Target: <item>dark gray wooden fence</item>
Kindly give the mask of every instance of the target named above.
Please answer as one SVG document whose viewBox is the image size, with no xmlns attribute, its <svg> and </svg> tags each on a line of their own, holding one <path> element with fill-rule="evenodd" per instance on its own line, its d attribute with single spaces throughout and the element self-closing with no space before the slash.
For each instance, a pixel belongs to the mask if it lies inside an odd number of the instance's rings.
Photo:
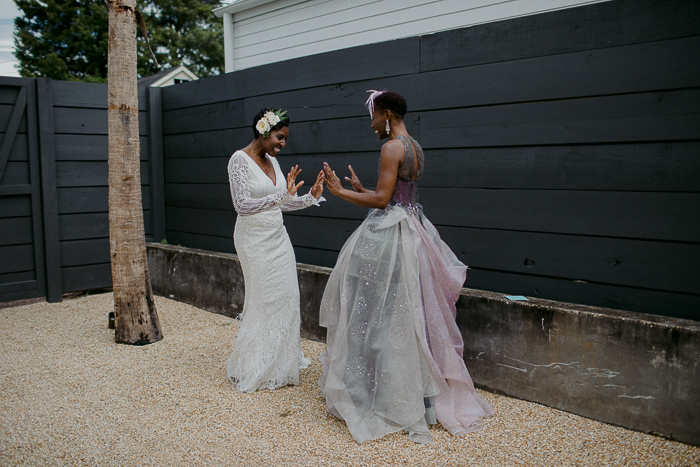
<svg viewBox="0 0 700 467">
<path fill-rule="evenodd" d="M 226 172 L 229 156 L 251 140 L 251 118 L 263 105 L 288 109 L 292 122 L 289 144 L 279 157 L 283 170 L 298 162 L 308 183 L 326 160 L 342 175 L 350 163 L 368 187 L 376 183 L 380 143 L 371 130 L 364 104 L 367 89 L 390 88 L 409 99 L 408 129 L 426 149 L 426 169 L 419 200 L 447 243 L 470 268 L 465 286 L 474 288 L 700 320 L 700 187 L 700 3 L 688 0 L 616 0 L 577 8 L 311 56 L 140 93 L 143 191 L 147 239 L 218 251 L 234 252 L 232 236 L 235 221 Z M 105 85 L 2 78 L 0 82 L 0 277 L 0 301 L 40 296 L 59 301 L 61 293 L 111 286 L 108 250 L 107 199 L 107 98 Z M 359 225 L 367 211 L 327 195 L 328 203 L 284 216 L 299 262 L 332 266 L 347 236 Z"/>
<path fill-rule="evenodd" d="M 45 295 L 49 301 L 60 301 L 62 293 L 111 286 L 108 232 L 107 85 L 28 79 L 2 78 L 0 82 L 0 129 L 4 130 L 0 154 L 0 302 Z M 162 238 L 164 230 L 162 175 L 162 136 L 160 132 L 160 89 L 141 89 L 139 94 L 143 200 L 147 240 Z"/>
<path fill-rule="evenodd" d="M 700 192 L 700 2 L 681 0 L 621 0 L 306 57 L 170 87 L 162 90 L 166 220 L 166 239 L 173 244 L 233 253 L 234 214 L 230 199 L 226 169 L 229 156 L 251 140 L 251 117 L 265 105 L 287 109 L 292 120 L 289 143 L 279 158 L 283 170 L 298 162 L 308 183 L 326 160 L 342 175 L 351 163 L 367 187 L 376 183 L 379 147 L 364 106 L 367 90 L 388 88 L 404 95 L 409 102 L 408 129 L 426 149 L 426 171 L 420 187 L 420 202 L 446 242 L 470 268 L 465 286 L 469 287 L 700 320 Z M 367 211 L 329 196 L 325 205 L 284 216 L 299 261 L 332 267 L 342 244 Z"/>
</svg>

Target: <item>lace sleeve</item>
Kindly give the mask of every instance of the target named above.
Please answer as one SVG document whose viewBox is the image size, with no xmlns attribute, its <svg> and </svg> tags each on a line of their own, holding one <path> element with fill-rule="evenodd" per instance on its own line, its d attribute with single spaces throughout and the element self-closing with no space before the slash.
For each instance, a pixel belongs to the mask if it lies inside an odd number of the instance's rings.
<svg viewBox="0 0 700 467">
<path fill-rule="evenodd" d="M 300 197 L 295 195 L 291 200 L 284 203 L 280 207 L 283 212 L 298 210 L 303 209 L 312 205 L 318 206 L 320 202 L 326 201 L 324 197 L 322 196 L 317 199 L 310 193 L 308 193 L 305 195 Z"/>
<path fill-rule="evenodd" d="M 251 198 L 248 182 L 248 176 L 249 166 L 243 155 L 234 153 L 229 162 L 228 170 L 231 194 L 235 210 L 241 215 L 248 215 L 263 212 L 289 201 L 293 198 L 286 189 L 282 190 L 261 198 Z"/>
</svg>

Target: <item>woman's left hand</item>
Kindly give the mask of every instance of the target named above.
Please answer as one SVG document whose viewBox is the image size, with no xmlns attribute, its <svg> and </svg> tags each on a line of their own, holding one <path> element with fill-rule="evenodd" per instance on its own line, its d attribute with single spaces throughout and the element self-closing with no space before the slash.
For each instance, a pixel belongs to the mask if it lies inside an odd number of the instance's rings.
<svg viewBox="0 0 700 467">
<path fill-rule="evenodd" d="M 366 191 L 363 186 L 359 178 L 355 173 L 351 165 L 349 165 L 348 168 L 351 174 L 351 177 L 345 177 L 345 180 L 349 182 L 352 186 L 355 191 L 361 193 Z"/>
<path fill-rule="evenodd" d="M 338 196 L 343 189 L 340 179 L 338 177 L 328 164 L 329 163 L 324 162 L 325 182 L 328 188 L 334 195 Z"/>
</svg>

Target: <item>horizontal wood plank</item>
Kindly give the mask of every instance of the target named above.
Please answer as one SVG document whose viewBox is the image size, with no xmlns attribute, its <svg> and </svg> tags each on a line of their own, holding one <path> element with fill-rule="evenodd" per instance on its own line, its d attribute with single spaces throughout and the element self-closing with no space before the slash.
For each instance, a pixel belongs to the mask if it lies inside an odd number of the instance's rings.
<svg viewBox="0 0 700 467">
<path fill-rule="evenodd" d="M 108 238 L 71 241 L 64 241 L 60 243 L 61 259 L 61 267 L 86 265 L 104 263 L 110 263 L 110 244 Z"/>
<path fill-rule="evenodd" d="M 59 107 L 90 108 L 107 109 L 108 105 L 108 85 L 99 83 L 90 83 L 54 80 L 52 83 L 52 90 L 54 102 L 54 106 Z M 138 103 L 139 110 L 147 110 L 147 102 L 145 88 L 138 88 Z"/>
<path fill-rule="evenodd" d="M 700 319 L 700 296 L 636 288 L 573 281 L 555 278 L 510 273 L 477 269 L 469 269 L 464 287 L 493 291 L 511 295 L 520 295 L 624 310 L 696 320 Z"/>
<path fill-rule="evenodd" d="M 183 158 L 195 158 L 202 157 L 206 158 L 229 157 L 238 149 L 245 147 L 252 139 L 251 130 L 247 128 L 238 128 L 240 129 L 219 130 L 207 132 L 201 132 L 176 135 L 164 135 L 163 140 L 163 156 L 165 160 Z"/>
<path fill-rule="evenodd" d="M 34 79 L 30 78 L 8 77 L 6 76 L 0 76 L 0 86 L 9 86 L 13 87 L 26 86 L 33 86 L 35 82 Z"/>
<path fill-rule="evenodd" d="M 32 190 L 31 185 L 0 185 L 0 197 L 18 195 L 31 194 Z"/>
<path fill-rule="evenodd" d="M 163 111 L 163 134 L 170 134 L 189 133 L 197 131 L 206 131 L 238 127 L 251 126 L 250 134 L 252 131 L 252 120 L 257 111 L 249 115 L 244 112 L 243 99 L 233 100 L 197 106 L 188 108 L 186 113 L 179 110 Z"/>
<path fill-rule="evenodd" d="M 228 184 L 228 166 L 230 155 L 223 157 L 202 157 L 183 159 L 166 159 L 164 162 L 164 174 L 166 183 L 197 183 L 220 184 Z"/>
<path fill-rule="evenodd" d="M 425 149 L 491 146 L 574 144 L 636 142 L 649 142 L 700 139 L 700 90 L 688 90 L 637 94 L 494 106 L 425 112 L 421 113 L 421 144 Z"/>
<path fill-rule="evenodd" d="M 25 272 L 14 273 L 0 274 L 0 284 L 10 284 L 19 282 L 23 282 L 32 281 L 36 280 L 36 276 L 35 271 L 23 271 Z"/>
<path fill-rule="evenodd" d="M 94 289 L 107 288 L 112 286 L 111 273 L 111 264 L 109 263 L 70 267 L 61 267 L 62 286 L 64 293 Z"/>
<path fill-rule="evenodd" d="M 16 217 L 12 218 L 0 218 L 0 245 L 8 245 L 29 244 L 33 243 L 33 229 L 31 217 Z"/>
<path fill-rule="evenodd" d="M 314 248 L 333 251 L 339 251 L 345 243 L 350 235 L 360 226 L 362 220 L 325 218 L 321 219 L 315 219 L 298 215 L 300 216 L 285 216 L 284 223 L 292 243 L 296 247 Z"/>
<path fill-rule="evenodd" d="M 35 280 L 29 280 L 25 281 L 4 284 L 0 282 L 0 297 L 4 294 L 9 293 L 13 293 L 30 291 L 38 290 L 38 282 Z"/>
<path fill-rule="evenodd" d="M 423 36 L 421 42 L 421 70 L 425 71 L 445 68 L 506 61 L 523 58 L 551 55 L 669 39 L 700 34 L 700 23 L 696 20 L 700 14 L 700 4 L 681 0 L 641 0 L 633 2 L 605 2 L 579 8 L 573 8 L 454 30 Z"/>
<path fill-rule="evenodd" d="M 229 253 L 236 253 L 232 236 L 226 237 L 198 234 L 168 230 L 166 233 L 166 239 L 169 244 L 192 248 L 196 248 L 205 250 Z"/>
<path fill-rule="evenodd" d="M 15 85 L 16 86 L 8 85 L 0 85 L 0 104 L 14 104 L 17 100 L 17 99 L 21 86 Z"/>
<path fill-rule="evenodd" d="M 32 271 L 35 269 L 34 258 L 34 248 L 32 244 L 24 245 L 0 246 L 0 274 L 24 272 L 27 271 Z"/>
<path fill-rule="evenodd" d="M 27 185 L 30 183 L 29 162 L 17 162 L 9 161 L 5 166 L 5 170 L 2 174 L 2 179 L 0 179 L 1 186 L 12 185 Z"/>
<path fill-rule="evenodd" d="M 43 297 L 46 295 L 38 289 L 31 289 L 33 290 L 18 291 L 14 291 L 6 293 L 0 294 L 0 303 L 10 302 L 20 300 L 24 300 L 34 298 Z"/>
<path fill-rule="evenodd" d="M 69 187 L 65 188 L 57 188 L 58 214 L 70 214 L 96 212 L 108 212 L 108 187 Z M 148 186 L 142 186 L 142 204 L 144 210 L 150 210 L 150 190 Z"/>
<path fill-rule="evenodd" d="M 234 211 L 228 184 L 195 184 L 165 183 L 165 198 L 167 207 L 195 208 L 199 208 L 223 211 Z"/>
<path fill-rule="evenodd" d="M 109 238 L 109 230 L 108 213 L 88 213 L 84 214 L 64 214 L 58 216 L 59 226 L 59 237 L 61 241 L 105 238 Z M 150 227 L 151 218 L 150 211 L 143 211 L 145 235 L 149 236 L 151 232 Z"/>
<path fill-rule="evenodd" d="M 427 150 L 424 174 L 419 183 L 421 187 L 485 188 L 632 191 L 667 191 L 700 192 L 700 142 L 598 145 L 548 146 Z"/>
<path fill-rule="evenodd" d="M 57 161 L 108 161 L 108 135 L 70 135 L 54 134 L 55 144 L 55 155 Z M 140 159 L 143 161 L 148 160 L 149 156 L 148 136 L 140 136 Z"/>
<path fill-rule="evenodd" d="M 104 135 L 108 135 L 108 115 L 106 110 L 85 108 L 76 108 L 54 107 L 54 132 L 57 134 L 81 134 Z M 144 111 L 139 111 L 139 135 L 144 136 L 148 136 L 148 114 Z"/>
<path fill-rule="evenodd" d="M 700 294 L 700 276 L 695 271 L 700 260 L 700 244 L 675 243 L 652 241 L 634 241 L 612 238 L 590 237 L 575 235 L 561 235 L 497 230 L 444 227 L 440 228 L 441 236 L 463 263 L 475 268 L 544 276 L 614 285 L 620 285 L 685 293 Z"/>
<path fill-rule="evenodd" d="M 428 218 L 436 225 L 525 231 L 690 242 L 700 242 L 700 217 L 695 214 L 700 211 L 700 193 L 657 193 L 536 190 L 495 190 L 446 188 L 442 189 L 422 188 L 420 192 L 420 198 Z"/>
<path fill-rule="evenodd" d="M 21 217 L 31 216 L 32 211 L 31 206 L 31 199 L 29 194 L 11 194 L 0 196 L 0 218 Z"/>
<path fill-rule="evenodd" d="M 56 187 L 104 186 L 108 186 L 109 167 L 107 162 L 87 161 L 56 161 Z M 141 161 L 140 165 L 141 185 L 149 185 L 149 163 Z"/>
<path fill-rule="evenodd" d="M 200 234 L 228 238 L 232 238 L 236 219 L 236 215 L 234 212 L 203 209 L 178 208 L 166 207 L 166 218 L 168 231 L 175 231 L 185 233 Z"/>
</svg>

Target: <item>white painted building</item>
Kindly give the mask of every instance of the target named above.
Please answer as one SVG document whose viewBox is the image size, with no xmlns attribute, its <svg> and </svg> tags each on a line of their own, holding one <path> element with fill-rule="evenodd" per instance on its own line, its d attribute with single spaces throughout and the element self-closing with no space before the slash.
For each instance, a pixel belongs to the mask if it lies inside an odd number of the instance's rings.
<svg viewBox="0 0 700 467">
<path fill-rule="evenodd" d="M 600 2 L 605 0 L 234 0 L 228 5 L 215 9 L 215 15 L 223 17 L 225 49 L 225 67 L 227 72 L 350 47 L 421 35 Z"/>
<path fill-rule="evenodd" d="M 143 87 L 165 87 L 184 82 L 198 79 L 197 75 L 196 75 L 184 66 L 181 65 L 173 68 L 163 70 L 153 75 L 142 78 L 138 80 L 138 86 Z"/>
</svg>

